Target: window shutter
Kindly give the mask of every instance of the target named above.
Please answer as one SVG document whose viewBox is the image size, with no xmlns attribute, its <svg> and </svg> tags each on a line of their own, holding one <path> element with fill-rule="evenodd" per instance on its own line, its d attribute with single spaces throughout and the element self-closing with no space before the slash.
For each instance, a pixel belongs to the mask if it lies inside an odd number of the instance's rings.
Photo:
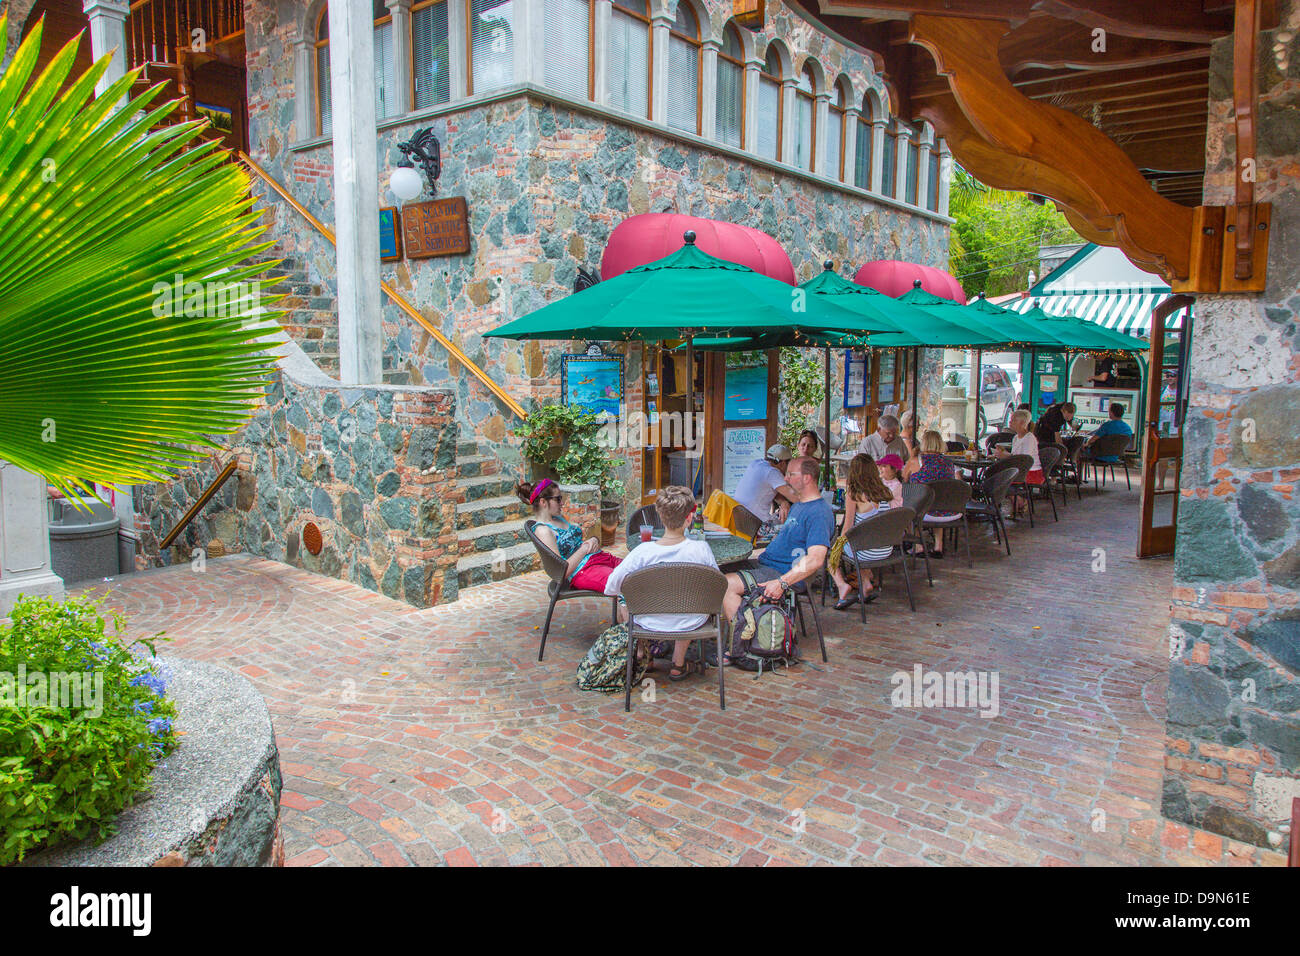
<svg viewBox="0 0 1300 956">
<path fill-rule="evenodd" d="M 611 14 L 607 70 L 610 105 L 618 109 L 641 116 L 646 116 L 648 112 L 649 29 L 646 23 L 615 8 Z"/>
<path fill-rule="evenodd" d="M 915 141 L 908 137 L 906 143 L 905 176 L 905 198 L 907 202 L 913 204 L 917 204 L 918 176 L 918 166 L 919 150 Z"/>
<path fill-rule="evenodd" d="M 716 137 L 721 142 L 739 149 L 742 145 L 742 96 L 744 76 L 743 67 L 718 57 Z"/>
<path fill-rule="evenodd" d="M 397 114 L 393 101 L 394 89 L 392 35 L 392 25 L 391 21 L 374 28 L 374 62 L 376 97 L 376 118 L 381 119 Z"/>
<path fill-rule="evenodd" d="M 545 83 L 548 87 L 578 99 L 587 99 L 589 94 L 589 3 L 585 0 L 544 0 L 543 8 L 544 28 L 544 61 Z"/>
<path fill-rule="evenodd" d="M 871 179 L 871 168 L 873 137 L 873 125 L 861 119 L 857 124 L 856 138 L 854 180 L 855 185 L 863 189 L 870 189 Z"/>
<path fill-rule="evenodd" d="M 476 94 L 505 87 L 514 81 L 514 57 L 512 15 L 513 11 L 512 0 L 470 0 L 471 30 L 472 92 Z"/>
<path fill-rule="evenodd" d="M 415 108 L 420 109 L 449 102 L 450 87 L 449 40 L 446 2 L 439 2 L 415 10 L 412 16 L 413 59 L 415 94 Z"/>
<path fill-rule="evenodd" d="M 760 77 L 757 116 L 758 122 L 757 151 L 762 157 L 778 160 L 779 122 L 781 88 L 779 83 Z"/>
<path fill-rule="evenodd" d="M 828 108 L 827 141 L 822 150 L 824 173 L 828 177 L 838 179 L 840 175 L 840 167 L 842 148 L 843 114 L 835 108 Z"/>
<path fill-rule="evenodd" d="M 937 211 L 939 206 L 938 198 L 939 194 L 939 155 L 937 151 L 931 151 L 928 162 L 929 178 L 927 192 L 927 208 L 933 211 Z"/>
<path fill-rule="evenodd" d="M 698 107 L 699 47 L 671 34 L 668 43 L 667 114 L 668 125 L 674 128 L 695 133 L 698 128 Z"/>
<path fill-rule="evenodd" d="M 320 115 L 320 135 L 330 135 L 332 131 L 331 108 L 332 104 L 329 50 L 328 45 L 317 48 L 317 74 Z"/>
<path fill-rule="evenodd" d="M 881 190 L 884 195 L 892 197 L 895 195 L 896 163 L 897 138 L 887 129 L 883 138 L 883 145 L 881 161 L 883 165 L 882 172 L 882 185 Z"/>
<path fill-rule="evenodd" d="M 796 93 L 795 99 L 796 111 L 796 127 L 794 165 L 804 169 L 811 169 L 812 149 L 813 101 L 806 96 Z"/>
</svg>

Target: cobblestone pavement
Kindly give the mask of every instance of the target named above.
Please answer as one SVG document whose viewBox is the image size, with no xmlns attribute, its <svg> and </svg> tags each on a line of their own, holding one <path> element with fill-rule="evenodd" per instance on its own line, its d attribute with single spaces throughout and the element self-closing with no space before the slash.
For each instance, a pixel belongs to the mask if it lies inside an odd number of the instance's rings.
<svg viewBox="0 0 1300 956">
<path fill-rule="evenodd" d="M 809 662 L 786 674 L 754 676 L 727 670 L 727 711 L 719 712 L 714 674 L 660 685 L 627 716 L 620 698 L 576 691 L 574 667 L 609 614 L 604 599 L 560 604 L 543 664 L 535 656 L 546 601 L 540 573 L 474 589 L 457 603 L 418 611 L 346 583 L 245 555 L 209 561 L 203 573 L 183 566 L 129 576 L 114 585 L 109 604 L 126 612 L 133 633 L 167 631 L 165 651 L 235 667 L 252 680 L 272 708 L 284 777 L 282 820 L 290 864 L 1037 864 L 1283 864 L 1283 856 L 1163 820 L 1159 815 L 1171 561 L 1133 558 L 1139 502 L 1136 488 L 1073 499 L 1058 523 L 1012 527 L 1010 560 L 983 529 L 974 533 L 975 567 L 949 557 L 935 564 L 935 586 L 919 583 L 914 615 L 897 583 L 869 608 L 865 628 L 856 614 L 824 610 L 830 665 L 805 648 Z M 1000 713 L 986 719 L 975 708 L 892 708 L 890 676 L 918 665 L 929 671 L 991 671 L 999 676 Z M 1105 571 L 1094 571 L 1098 548 L 1104 549 Z"/>
</svg>

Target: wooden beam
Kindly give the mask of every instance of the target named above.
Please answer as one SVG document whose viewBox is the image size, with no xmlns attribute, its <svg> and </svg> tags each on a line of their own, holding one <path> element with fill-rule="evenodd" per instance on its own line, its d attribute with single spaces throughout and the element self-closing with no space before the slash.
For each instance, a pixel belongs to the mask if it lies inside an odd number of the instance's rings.
<svg viewBox="0 0 1300 956">
<path fill-rule="evenodd" d="M 1040 0 L 1035 5 L 1036 9 L 1062 19 L 1077 21 L 1091 29 L 1100 27 L 1110 33 L 1160 40 L 1208 43 L 1233 32 L 1232 17 L 1221 14 L 1205 14 L 1202 0 L 1159 0 L 1149 3 L 1137 3 L 1132 0 Z"/>
<path fill-rule="evenodd" d="M 1090 26 L 1045 16 L 1035 16 L 1004 38 L 998 56 L 1005 70 L 1012 76 L 1028 68 L 1059 69 L 1067 67 L 1090 71 L 1110 71 L 1138 67 L 1149 68 L 1153 66 L 1204 58 L 1210 52 L 1204 44 L 1157 40 L 1116 35 L 1104 37 L 1103 49 L 1098 49 L 1099 43 Z"/>
<path fill-rule="evenodd" d="M 1065 110 L 1026 98 L 1007 78 L 995 54 L 1008 24 L 981 20 L 919 15 L 912 18 L 910 37 L 934 56 L 940 75 L 947 76 L 958 104 L 975 131 L 994 148 L 1028 160 L 1055 174 L 1025 181 L 1020 186 L 1059 201 L 1087 220 L 1098 233 L 1113 232 L 1117 244 L 1135 263 L 1154 263 L 1169 280 L 1189 278 L 1192 211 L 1158 196 L 1117 144 L 1081 118 Z M 1060 185 L 1065 176 L 1074 180 L 1073 188 L 1065 192 Z"/>
<path fill-rule="evenodd" d="M 1171 83 L 1186 85 L 1175 81 L 1205 82 L 1208 74 L 1208 55 L 1203 63 L 1193 63 L 1166 71 L 1154 76 L 1147 70 L 1136 70 L 1128 74 L 1118 71 L 1105 71 L 1099 72 L 1079 71 L 1043 77 L 1024 77 L 1016 79 L 1015 86 L 1026 95 L 1034 95 L 1038 93 L 1037 87 L 1068 81 L 1072 90 L 1093 92 L 1103 90 L 1146 85 L 1163 88 Z"/>
</svg>

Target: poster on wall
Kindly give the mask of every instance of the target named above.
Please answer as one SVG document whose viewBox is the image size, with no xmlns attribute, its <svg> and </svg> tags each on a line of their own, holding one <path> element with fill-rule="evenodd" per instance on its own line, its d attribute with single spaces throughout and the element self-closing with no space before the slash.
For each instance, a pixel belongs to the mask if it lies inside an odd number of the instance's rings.
<svg viewBox="0 0 1300 956">
<path fill-rule="evenodd" d="M 748 427 L 726 428 L 724 432 L 723 467 L 723 489 L 726 494 L 734 496 L 739 484 L 750 464 L 764 456 L 766 449 L 766 426 Z"/>
<path fill-rule="evenodd" d="M 727 368 L 725 376 L 724 421 L 766 421 L 768 416 L 767 397 L 769 372 L 765 361 L 762 366 L 750 367 Z"/>
<path fill-rule="evenodd" d="M 607 355 L 594 350 L 584 354 L 567 354 L 562 356 L 561 369 L 563 404 L 583 407 L 597 414 L 604 413 L 615 419 L 619 418 L 620 404 L 623 400 L 623 357 L 618 355 Z"/>
<path fill-rule="evenodd" d="M 865 407 L 866 399 L 867 358 L 865 354 L 854 355 L 851 351 L 846 351 L 845 356 L 845 364 L 844 409 Z"/>
<path fill-rule="evenodd" d="M 380 223 L 380 258 L 382 262 L 397 261 L 402 258 L 402 250 L 399 226 L 399 210 L 395 207 L 383 207 L 379 209 Z"/>
</svg>

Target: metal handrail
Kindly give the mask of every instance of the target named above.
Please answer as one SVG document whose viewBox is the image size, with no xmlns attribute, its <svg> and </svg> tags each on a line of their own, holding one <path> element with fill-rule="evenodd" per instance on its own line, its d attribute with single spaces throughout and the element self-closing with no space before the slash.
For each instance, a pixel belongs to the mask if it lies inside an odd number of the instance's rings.
<svg viewBox="0 0 1300 956">
<path fill-rule="evenodd" d="M 381 289 L 406 315 L 422 327 L 448 351 L 452 357 L 481 381 L 496 398 L 521 420 L 527 417 L 526 410 L 454 343 L 449 339 L 388 283 L 381 281 Z M 326 238 L 333 245 L 337 245 L 334 233 L 301 204 L 278 182 L 244 152 L 238 151 L 237 156 L 242 163 L 260 178 Z"/>
<path fill-rule="evenodd" d="M 236 455 L 230 459 L 222 470 L 187 511 L 180 521 L 164 538 L 159 546 L 159 551 L 165 551 L 190 522 L 195 518 L 203 507 L 238 468 L 238 459 Z"/>
</svg>

